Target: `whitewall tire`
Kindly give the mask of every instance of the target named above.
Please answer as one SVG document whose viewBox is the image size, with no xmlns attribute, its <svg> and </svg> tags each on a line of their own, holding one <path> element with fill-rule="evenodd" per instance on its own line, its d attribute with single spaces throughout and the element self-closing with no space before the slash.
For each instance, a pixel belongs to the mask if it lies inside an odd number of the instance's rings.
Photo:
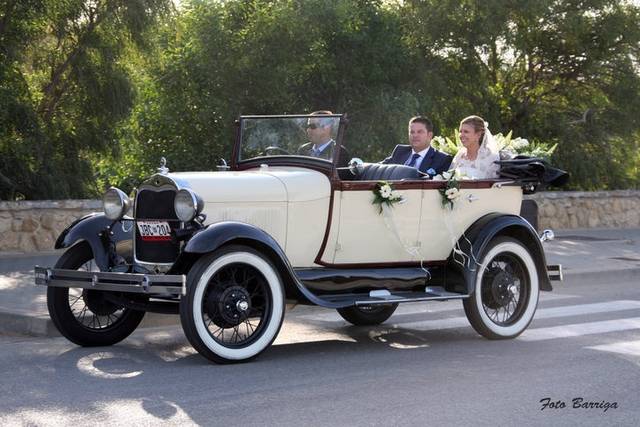
<svg viewBox="0 0 640 427">
<path fill-rule="evenodd" d="M 475 285 L 471 296 L 463 302 L 466 315 L 473 328 L 480 334 L 489 339 L 506 339 L 518 336 L 526 329 L 532 320 L 536 310 L 539 296 L 539 279 L 534 259 L 527 249 L 521 242 L 509 237 L 500 237 L 493 240 L 488 246 L 480 260 L 475 280 Z"/>
<path fill-rule="evenodd" d="M 269 347 L 276 337 L 282 324 L 285 308 L 282 281 L 277 270 L 267 258 L 252 248 L 234 245 L 223 248 L 198 260 L 192 268 L 187 277 L 187 294 L 181 298 L 180 309 L 182 327 L 189 341 L 200 354 L 217 363 L 232 363 L 250 360 Z"/>
</svg>

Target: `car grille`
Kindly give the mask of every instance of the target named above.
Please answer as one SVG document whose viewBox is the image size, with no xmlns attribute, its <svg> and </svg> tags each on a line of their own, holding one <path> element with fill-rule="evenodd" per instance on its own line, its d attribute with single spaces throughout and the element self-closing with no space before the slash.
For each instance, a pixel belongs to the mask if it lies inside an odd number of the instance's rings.
<svg viewBox="0 0 640 427">
<path fill-rule="evenodd" d="M 172 230 L 180 227 L 180 222 L 177 218 L 174 208 L 174 200 L 176 193 L 176 189 L 171 189 L 156 191 L 153 190 L 141 189 L 137 195 L 135 206 L 135 218 L 137 223 L 141 221 L 150 220 L 154 220 L 167 221 Z M 144 240 L 140 235 L 137 225 L 134 230 L 136 260 L 143 262 L 156 264 L 160 263 L 165 264 L 175 262 L 178 256 L 180 248 L 180 243 L 173 240 Z"/>
</svg>

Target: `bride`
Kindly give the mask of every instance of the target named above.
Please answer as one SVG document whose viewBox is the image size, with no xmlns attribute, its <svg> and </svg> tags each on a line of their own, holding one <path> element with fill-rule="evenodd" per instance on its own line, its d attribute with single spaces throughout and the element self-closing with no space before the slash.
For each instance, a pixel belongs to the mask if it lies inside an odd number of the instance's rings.
<svg viewBox="0 0 640 427">
<path fill-rule="evenodd" d="M 471 179 L 492 179 L 498 177 L 499 165 L 493 162 L 500 160 L 499 151 L 496 143 L 491 133 L 488 128 L 488 124 L 480 116 L 469 116 L 462 120 L 459 127 L 460 139 L 463 145 L 454 158 L 451 165 L 451 169 L 456 169 L 460 171 L 461 175 Z"/>
</svg>

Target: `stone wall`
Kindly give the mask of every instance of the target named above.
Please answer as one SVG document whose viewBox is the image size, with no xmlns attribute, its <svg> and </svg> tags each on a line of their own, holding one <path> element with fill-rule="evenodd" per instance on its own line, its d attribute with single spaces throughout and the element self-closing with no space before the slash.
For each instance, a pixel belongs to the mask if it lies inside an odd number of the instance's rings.
<svg viewBox="0 0 640 427">
<path fill-rule="evenodd" d="M 544 192 L 525 197 L 537 201 L 539 209 L 538 221 L 540 230 L 547 228 L 557 229 L 590 228 L 640 228 L 640 191 L 626 190 L 627 191 L 593 192 Z M 28 252 L 52 250 L 59 234 L 76 219 L 88 213 L 102 210 L 101 202 L 96 200 L 68 200 L 64 201 L 38 201 L 0 202 L 0 252 Z"/>
<path fill-rule="evenodd" d="M 102 210 L 101 201 L 93 200 L 61 200 L 59 201 L 36 201 L 0 202 L 0 252 L 28 252 L 53 250 L 56 239 L 64 229 L 76 219 L 88 213 Z"/>
<path fill-rule="evenodd" d="M 537 201 L 538 207 L 538 218 L 540 231 L 546 228 L 557 229 L 593 228 L 640 228 L 640 191 L 634 190 L 622 190 L 620 191 L 573 192 L 543 192 L 524 197 Z"/>
</svg>

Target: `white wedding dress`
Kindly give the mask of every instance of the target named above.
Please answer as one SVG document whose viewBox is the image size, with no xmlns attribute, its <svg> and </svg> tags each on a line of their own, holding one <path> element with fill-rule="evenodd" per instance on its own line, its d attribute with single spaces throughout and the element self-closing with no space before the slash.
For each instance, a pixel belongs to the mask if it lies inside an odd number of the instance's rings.
<svg viewBox="0 0 640 427">
<path fill-rule="evenodd" d="M 476 158 L 477 159 L 471 160 L 467 157 L 467 151 L 464 146 L 460 149 L 454 158 L 451 165 L 451 169 L 457 169 L 460 173 L 463 179 L 491 179 L 498 178 L 500 166 L 494 162 L 500 160 L 499 150 L 492 135 L 487 127 Z"/>
</svg>

